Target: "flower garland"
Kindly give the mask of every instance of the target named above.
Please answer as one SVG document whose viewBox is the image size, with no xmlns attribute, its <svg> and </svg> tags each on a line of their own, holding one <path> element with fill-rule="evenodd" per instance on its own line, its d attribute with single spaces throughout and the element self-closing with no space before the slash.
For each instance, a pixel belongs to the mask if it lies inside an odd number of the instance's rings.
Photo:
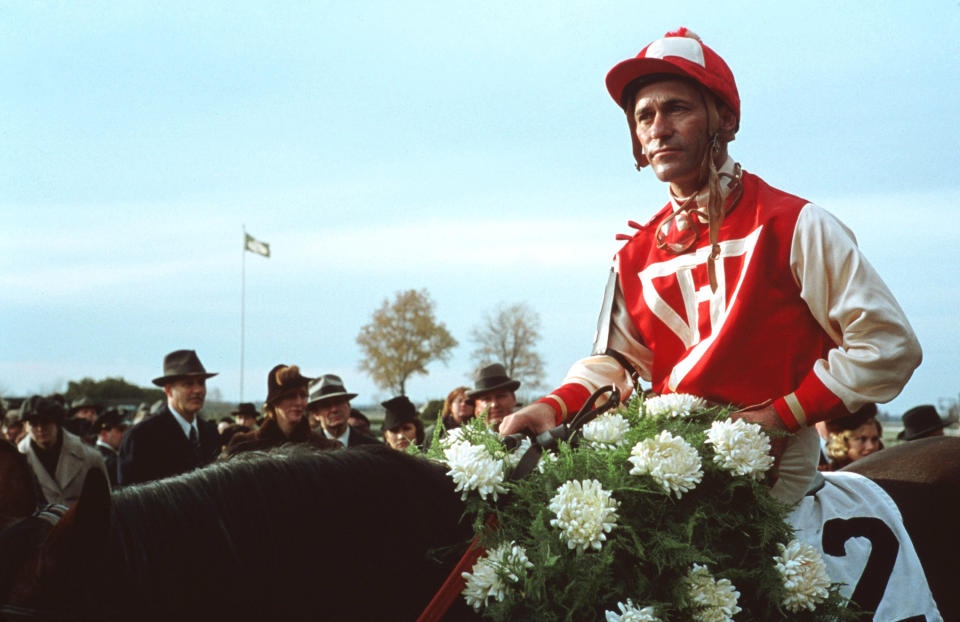
<svg viewBox="0 0 960 622">
<path fill-rule="evenodd" d="M 772 466 L 769 438 L 758 425 L 730 419 L 731 408 L 712 407 L 697 397 L 677 394 L 633 400 L 625 410 L 600 416 L 583 428 L 580 442 L 562 443 L 556 454 L 547 454 L 530 474 L 516 482 L 508 478 L 528 444 L 510 453 L 482 421 L 474 420 L 444 438 L 438 429 L 428 456 L 446 462 L 487 553 L 464 575 L 466 603 L 485 617 L 496 620 L 593 620 L 611 622 L 655 622 L 677 619 L 717 622 L 729 620 L 851 620 L 837 586 L 831 584 L 816 550 L 795 540 L 785 519 L 790 509 L 770 496 L 763 480 Z M 494 515 L 496 528 L 489 527 L 488 516 Z"/>
</svg>

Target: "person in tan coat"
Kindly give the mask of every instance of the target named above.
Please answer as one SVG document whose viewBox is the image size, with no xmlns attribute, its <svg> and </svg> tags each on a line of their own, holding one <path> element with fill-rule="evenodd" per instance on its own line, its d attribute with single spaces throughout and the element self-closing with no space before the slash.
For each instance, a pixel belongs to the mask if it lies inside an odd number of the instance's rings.
<svg viewBox="0 0 960 622">
<path fill-rule="evenodd" d="M 70 505 L 79 498 L 88 472 L 94 469 L 101 471 L 105 480 L 110 481 L 104 462 L 97 450 L 83 443 L 80 438 L 64 429 L 62 424 L 66 416 L 63 406 L 52 400 L 38 396 L 31 396 L 21 407 L 28 434 L 18 444 L 19 451 L 24 454 L 35 473 L 45 499 L 47 503 Z"/>
</svg>

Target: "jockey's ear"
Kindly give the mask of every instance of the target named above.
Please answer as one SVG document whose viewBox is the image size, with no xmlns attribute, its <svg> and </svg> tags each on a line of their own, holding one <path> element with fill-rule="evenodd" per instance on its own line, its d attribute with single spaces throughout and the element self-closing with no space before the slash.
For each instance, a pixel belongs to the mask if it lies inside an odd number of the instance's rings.
<svg viewBox="0 0 960 622">
<path fill-rule="evenodd" d="M 724 103 L 718 99 L 717 102 L 717 110 L 719 117 L 719 123 L 718 132 L 721 140 L 725 142 L 730 142 L 735 139 L 735 135 L 739 127 L 739 122 L 734 112 Z"/>
</svg>

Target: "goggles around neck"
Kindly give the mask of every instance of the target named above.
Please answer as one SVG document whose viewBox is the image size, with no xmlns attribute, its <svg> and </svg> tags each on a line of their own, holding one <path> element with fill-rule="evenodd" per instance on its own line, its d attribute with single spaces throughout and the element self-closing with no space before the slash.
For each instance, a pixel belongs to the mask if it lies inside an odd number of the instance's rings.
<svg viewBox="0 0 960 622">
<path fill-rule="evenodd" d="M 698 206 L 696 193 L 683 202 L 679 208 L 671 212 L 656 228 L 656 248 L 678 255 L 688 252 L 696 243 L 703 229 L 709 228 L 710 216 L 707 208 Z M 728 179 L 727 185 L 728 195 L 721 218 L 734 209 L 742 196 L 743 190 L 741 181 L 742 171 L 740 164 L 736 162 L 733 173 L 718 173 L 718 177 Z"/>
</svg>

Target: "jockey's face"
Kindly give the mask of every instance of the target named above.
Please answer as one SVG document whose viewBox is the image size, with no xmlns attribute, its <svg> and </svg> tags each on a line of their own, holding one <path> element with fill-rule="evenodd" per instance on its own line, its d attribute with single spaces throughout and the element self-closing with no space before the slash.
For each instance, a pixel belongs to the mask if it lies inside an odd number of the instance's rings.
<svg viewBox="0 0 960 622">
<path fill-rule="evenodd" d="M 658 179 L 670 183 L 673 194 L 679 198 L 686 198 L 696 193 L 704 183 L 706 171 L 701 170 L 703 159 L 709 145 L 707 109 L 699 88 L 684 80 L 668 79 L 642 86 L 637 92 L 634 105 L 634 117 L 636 124 L 636 135 L 651 166 Z"/>
</svg>

